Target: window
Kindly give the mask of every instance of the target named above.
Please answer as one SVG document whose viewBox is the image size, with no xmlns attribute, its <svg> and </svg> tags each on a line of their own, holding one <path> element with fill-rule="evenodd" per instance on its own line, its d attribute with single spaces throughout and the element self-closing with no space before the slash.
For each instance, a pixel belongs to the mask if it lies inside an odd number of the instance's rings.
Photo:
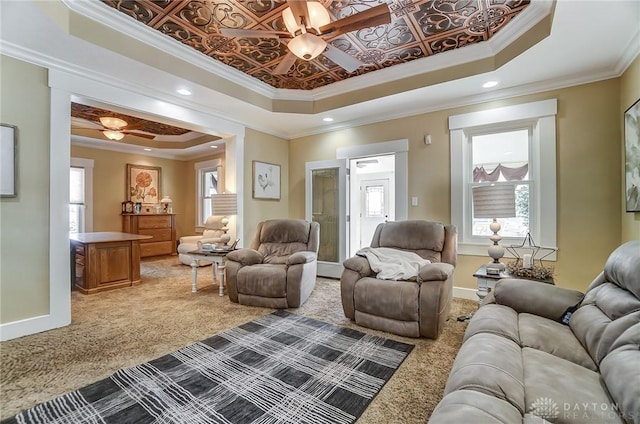
<svg viewBox="0 0 640 424">
<path fill-rule="evenodd" d="M 69 209 L 69 231 L 73 233 L 93 231 L 93 226 L 92 201 L 93 173 L 94 161 L 90 159 L 76 158 L 72 157 L 70 161 L 71 166 L 69 177 L 70 188 Z"/>
<path fill-rule="evenodd" d="M 453 116 L 449 118 L 451 145 L 451 221 L 459 230 L 459 254 L 486 256 L 491 232 L 488 226 L 492 219 L 474 217 L 473 202 L 473 190 L 477 187 L 497 186 L 512 192 L 515 197 L 515 216 L 495 218 L 503 225 L 500 234 L 503 238 L 500 245 L 521 244 L 528 232 L 538 245 L 556 248 L 556 190 L 555 157 L 556 134 L 555 121 L 557 101 L 549 100 Z"/>
<path fill-rule="evenodd" d="M 84 168 L 72 167 L 70 169 L 70 189 L 69 212 L 69 229 L 70 233 L 80 233 L 85 232 L 84 218 L 85 204 L 85 175 Z"/>
<path fill-rule="evenodd" d="M 529 143 L 531 132 L 529 128 L 518 129 L 486 133 L 472 134 L 468 137 L 471 153 L 469 162 L 467 166 L 472 171 L 467 174 L 472 177 L 468 184 L 470 193 L 475 187 L 494 186 L 510 187 L 515 200 L 514 217 L 498 217 L 502 227 L 500 234 L 504 237 L 525 237 L 529 229 L 529 192 L 530 184 L 528 168 L 529 164 Z M 475 216 L 475 211 L 472 207 L 472 217 L 471 236 L 489 236 L 493 234 L 489 228 L 491 218 L 479 218 Z"/>
<path fill-rule="evenodd" d="M 220 160 L 213 160 L 209 161 L 201 162 L 195 164 L 196 172 L 196 187 L 198 194 L 196 202 L 196 226 L 203 226 L 205 221 L 211 214 L 211 196 L 219 192 L 223 192 L 223 184 L 221 181 L 222 176 Z"/>
</svg>

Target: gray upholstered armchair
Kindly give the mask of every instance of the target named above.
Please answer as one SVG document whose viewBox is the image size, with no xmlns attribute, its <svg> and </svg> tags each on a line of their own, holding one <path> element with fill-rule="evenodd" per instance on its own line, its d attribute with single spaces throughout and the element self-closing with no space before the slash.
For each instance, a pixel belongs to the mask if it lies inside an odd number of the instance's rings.
<svg viewBox="0 0 640 424">
<path fill-rule="evenodd" d="M 344 314 L 361 326 L 381 330 L 408 337 L 423 337 L 435 339 L 439 336 L 448 317 L 452 299 L 453 273 L 457 258 L 457 231 L 455 226 L 446 226 L 440 223 L 420 220 L 379 223 L 374 234 L 371 247 L 376 248 L 383 247 L 412 252 L 431 262 L 420 267 L 417 277 L 412 280 L 383 280 L 377 278 L 366 257 L 357 256 L 347 259 L 344 263 L 345 268 L 341 277 L 341 294 Z"/>
<path fill-rule="evenodd" d="M 250 247 L 230 252 L 226 258 L 226 276 L 228 293 L 231 301 L 247 305 L 274 308 L 297 308 L 306 301 L 315 286 L 317 266 L 317 254 L 319 246 L 319 223 L 301 220 L 285 219 L 263 221 L 259 223 Z"/>
</svg>

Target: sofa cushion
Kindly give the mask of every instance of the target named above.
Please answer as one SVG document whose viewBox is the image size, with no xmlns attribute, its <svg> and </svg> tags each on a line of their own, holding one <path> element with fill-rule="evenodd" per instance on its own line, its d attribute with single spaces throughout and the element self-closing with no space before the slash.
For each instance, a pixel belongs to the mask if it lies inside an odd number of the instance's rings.
<svg viewBox="0 0 640 424">
<path fill-rule="evenodd" d="M 625 330 L 638 321 L 628 317 L 629 314 L 637 317 L 640 312 L 640 301 L 631 293 L 612 283 L 608 282 L 595 287 L 587 293 L 583 302 L 579 309 L 574 312 L 569 324 L 575 335 L 585 347 L 593 359 L 598 363 L 610 350 L 611 343 Z"/>
<path fill-rule="evenodd" d="M 286 266 L 282 265 L 264 264 L 258 264 L 248 267 L 243 267 L 238 271 L 237 278 L 237 292 L 257 296 L 273 298 L 286 296 Z"/>
<path fill-rule="evenodd" d="M 519 330 L 521 346 L 533 348 L 545 352 L 572 362 L 594 371 L 597 371 L 597 366 L 584 348 L 576 338 L 569 327 L 560 323 L 536 315 L 523 313 L 519 315 Z"/>
<path fill-rule="evenodd" d="M 521 421 L 521 413 L 511 404 L 503 400 L 487 394 L 473 390 L 459 390 L 446 395 L 438 405 L 431 416 L 429 422 L 434 423 L 460 423 L 460 417 L 464 417 L 466 423 L 500 424 L 509 423 L 517 423 Z"/>
<path fill-rule="evenodd" d="M 624 418 L 630 422 L 640 422 L 640 324 L 635 324 L 626 331 L 614 342 L 612 351 L 602 360 L 600 369 L 602 377 L 610 393 L 615 400 L 619 411 Z"/>
<path fill-rule="evenodd" d="M 354 298 L 355 308 L 357 311 L 401 321 L 408 321 L 417 322 L 419 319 L 419 295 L 420 287 L 416 282 L 406 281 L 379 280 L 375 278 L 366 277 L 358 281 L 355 286 Z"/>
<path fill-rule="evenodd" d="M 604 272 L 605 280 L 614 283 L 619 287 L 628 291 L 634 295 L 636 299 L 640 299 L 640 271 L 640 240 L 635 240 L 626 243 L 617 248 L 609 257 L 605 265 Z"/>
<path fill-rule="evenodd" d="M 493 304 L 482 306 L 474 315 L 472 320 L 469 323 L 465 332 L 464 341 L 476 334 L 481 333 L 487 333 L 499 335 L 508 339 L 520 345 L 520 339 L 518 327 L 518 315 L 513 309 L 506 306 Z"/>
<path fill-rule="evenodd" d="M 524 366 L 524 378 L 527 413 L 540 416 L 556 424 L 592 423 L 623 423 L 621 419 L 617 413 L 610 413 L 613 403 L 601 381 L 599 373 L 586 368 L 548 353 L 529 348 L 522 348 L 522 359 Z"/>
<path fill-rule="evenodd" d="M 461 389 L 478 391 L 506 401 L 517 409 L 521 415 L 525 413 L 525 399 L 524 376 L 521 349 L 518 344 L 499 335 L 481 333 L 473 336 L 466 340 L 459 351 L 455 360 L 445 388 L 445 394 Z"/>
<path fill-rule="evenodd" d="M 386 247 L 415 252 L 419 256 L 432 262 L 441 262 L 444 245 L 446 239 L 445 234 L 445 227 L 442 223 L 420 220 L 407 220 L 409 221 L 387 222 L 375 232 L 371 245 L 371 247 Z"/>
</svg>

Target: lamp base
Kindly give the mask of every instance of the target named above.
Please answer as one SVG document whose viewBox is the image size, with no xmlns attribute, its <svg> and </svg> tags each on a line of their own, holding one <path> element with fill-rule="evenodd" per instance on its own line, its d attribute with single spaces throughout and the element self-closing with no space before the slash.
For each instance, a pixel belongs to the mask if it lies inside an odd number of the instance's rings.
<svg viewBox="0 0 640 424">
<path fill-rule="evenodd" d="M 505 271 L 506 267 L 503 263 L 499 262 L 491 262 L 486 265 L 486 273 L 489 275 L 499 275 L 500 273 Z"/>
</svg>

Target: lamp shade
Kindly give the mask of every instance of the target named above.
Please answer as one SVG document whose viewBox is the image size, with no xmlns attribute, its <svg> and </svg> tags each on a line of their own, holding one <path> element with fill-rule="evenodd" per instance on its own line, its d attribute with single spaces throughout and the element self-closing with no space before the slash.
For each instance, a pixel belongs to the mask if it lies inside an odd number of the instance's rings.
<svg viewBox="0 0 640 424">
<path fill-rule="evenodd" d="M 514 186 L 510 185 L 491 185 L 487 186 L 472 187 L 473 205 L 473 218 L 507 218 L 516 216 L 515 209 L 515 193 Z"/>
<path fill-rule="evenodd" d="M 326 8 L 320 3 L 314 1 L 305 2 L 306 4 L 308 17 L 310 22 L 306 22 L 306 27 L 314 28 L 318 33 L 320 27 L 330 23 L 330 17 Z M 302 29 L 300 27 L 302 23 L 299 17 L 294 16 L 290 6 L 284 10 L 282 14 L 285 25 L 287 29 L 293 36 Z"/>
<path fill-rule="evenodd" d="M 103 126 L 110 129 L 120 129 L 128 125 L 129 124 L 125 121 L 119 118 L 113 117 L 100 117 L 99 119 Z"/>
<path fill-rule="evenodd" d="M 119 131 L 113 130 L 102 130 L 102 132 L 107 138 L 111 140 L 118 141 L 124 138 L 125 134 Z"/>
<path fill-rule="evenodd" d="M 327 43 L 321 38 L 309 33 L 304 33 L 295 37 L 287 44 L 290 51 L 300 58 L 308 61 L 313 59 L 319 55 L 325 50 Z"/>
<path fill-rule="evenodd" d="M 214 194 L 211 198 L 211 214 L 215 216 L 224 216 L 233 215 L 237 214 L 237 199 L 236 194 Z"/>
</svg>

